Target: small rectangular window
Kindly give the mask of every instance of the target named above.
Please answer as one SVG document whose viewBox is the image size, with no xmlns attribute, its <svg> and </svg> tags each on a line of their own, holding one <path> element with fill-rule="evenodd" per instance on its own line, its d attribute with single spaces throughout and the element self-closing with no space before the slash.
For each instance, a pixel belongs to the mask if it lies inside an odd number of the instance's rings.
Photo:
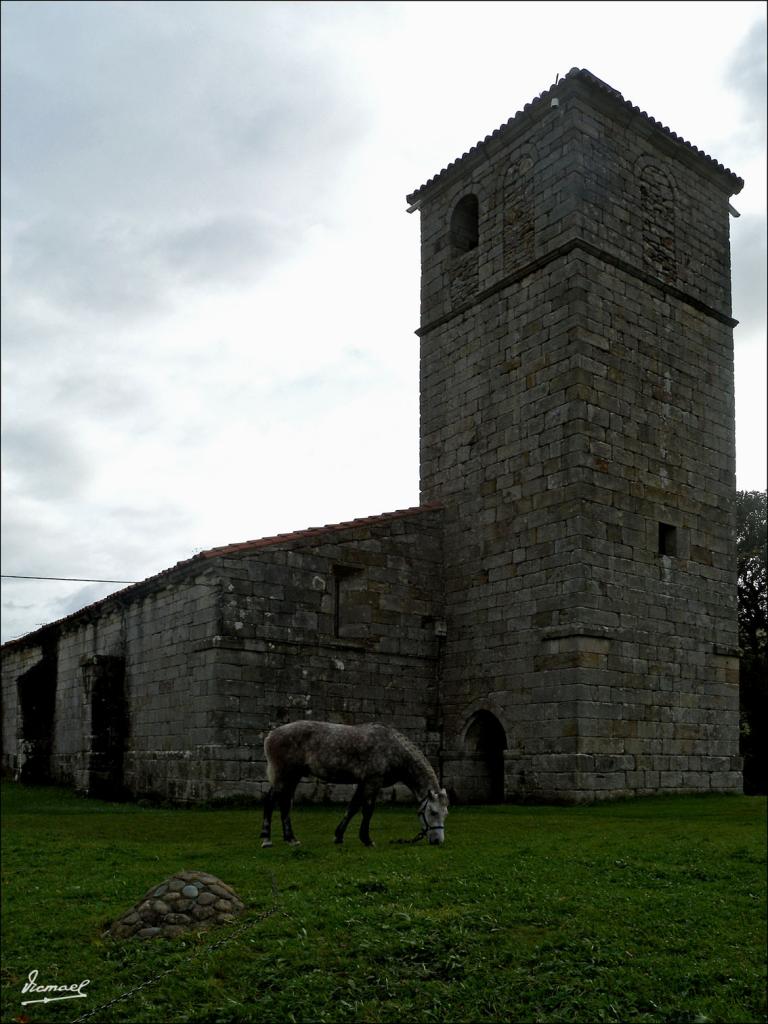
<svg viewBox="0 0 768 1024">
<path fill-rule="evenodd" d="M 349 594 L 358 589 L 362 581 L 361 570 L 357 567 L 338 565 L 333 567 L 334 590 L 334 636 L 339 638 L 349 636 L 350 632 L 354 632 L 354 611 L 350 604 Z"/>
<path fill-rule="evenodd" d="M 673 557 L 677 555 L 677 527 L 660 521 L 658 535 L 658 554 Z"/>
</svg>

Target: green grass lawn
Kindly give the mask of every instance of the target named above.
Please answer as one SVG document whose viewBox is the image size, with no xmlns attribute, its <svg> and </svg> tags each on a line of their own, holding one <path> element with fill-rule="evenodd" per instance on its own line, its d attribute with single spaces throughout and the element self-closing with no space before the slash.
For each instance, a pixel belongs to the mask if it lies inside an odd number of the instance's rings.
<svg viewBox="0 0 768 1024">
<path fill-rule="evenodd" d="M 745 1022 L 765 1020 L 765 799 L 742 797 L 666 798 L 575 808 L 515 806 L 452 809 L 443 848 L 389 844 L 392 838 L 413 836 L 419 824 L 412 809 L 380 808 L 372 821 L 375 849 L 362 848 L 353 825 L 343 848 L 331 842 L 342 808 L 297 807 L 292 818 L 302 846 L 259 849 L 259 810 L 160 809 L 85 800 L 64 790 L 3 786 L 3 1019 L 59 1023 L 97 1009 L 96 1022 L 382 1021 Z M 105 924 L 129 908 L 150 886 L 181 869 L 210 871 L 235 887 L 249 909 L 238 924 L 179 940 L 117 942 L 101 937 Z M 34 968 L 40 984 L 74 984 L 90 978 L 86 999 L 21 1007 L 22 986 Z M 133 989 L 133 994 L 101 1010 L 102 1005 Z"/>
</svg>

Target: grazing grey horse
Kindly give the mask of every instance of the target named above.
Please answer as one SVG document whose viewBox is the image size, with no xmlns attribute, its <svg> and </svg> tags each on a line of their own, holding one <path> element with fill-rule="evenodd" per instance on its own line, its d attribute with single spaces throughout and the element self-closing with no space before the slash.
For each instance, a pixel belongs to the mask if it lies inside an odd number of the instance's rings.
<svg viewBox="0 0 768 1024">
<path fill-rule="evenodd" d="M 276 804 L 280 808 L 284 841 L 298 845 L 291 823 L 290 813 L 293 796 L 301 777 L 311 775 L 330 783 L 357 783 L 357 788 L 342 820 L 335 831 L 335 843 L 342 843 L 346 828 L 358 810 L 363 810 L 359 836 L 365 846 L 372 846 L 369 827 L 377 795 L 381 788 L 401 782 L 410 788 L 419 803 L 418 810 L 422 828 L 418 838 L 427 837 L 430 844 L 442 844 L 444 840 L 444 821 L 448 811 L 447 795 L 426 757 L 404 736 L 392 728 L 379 724 L 352 726 L 312 721 L 299 721 L 281 726 L 269 733 L 265 740 L 268 776 L 272 786 L 265 799 L 263 828 L 261 833 L 262 847 L 271 847 L 271 817 Z"/>
</svg>

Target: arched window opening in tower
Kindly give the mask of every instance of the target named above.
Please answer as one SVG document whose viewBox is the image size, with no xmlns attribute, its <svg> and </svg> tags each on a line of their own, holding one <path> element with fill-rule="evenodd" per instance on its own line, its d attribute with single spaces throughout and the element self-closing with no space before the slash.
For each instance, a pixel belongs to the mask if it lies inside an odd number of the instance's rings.
<svg viewBox="0 0 768 1024">
<path fill-rule="evenodd" d="M 477 196 L 469 194 L 460 199 L 452 213 L 450 225 L 450 239 L 452 248 L 457 254 L 467 252 L 477 247 L 479 240 L 479 206 Z"/>
</svg>

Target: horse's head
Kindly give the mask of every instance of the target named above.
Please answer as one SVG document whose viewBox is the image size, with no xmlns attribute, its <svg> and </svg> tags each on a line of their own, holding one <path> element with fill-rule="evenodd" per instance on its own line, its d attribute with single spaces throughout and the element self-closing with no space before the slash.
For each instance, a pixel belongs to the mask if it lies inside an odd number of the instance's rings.
<svg viewBox="0 0 768 1024">
<path fill-rule="evenodd" d="M 445 789 L 438 790 L 430 790 L 420 804 L 418 811 L 423 831 L 426 835 L 429 843 L 433 845 L 441 845 L 444 841 L 444 822 L 448 812 L 448 798 Z"/>
</svg>

